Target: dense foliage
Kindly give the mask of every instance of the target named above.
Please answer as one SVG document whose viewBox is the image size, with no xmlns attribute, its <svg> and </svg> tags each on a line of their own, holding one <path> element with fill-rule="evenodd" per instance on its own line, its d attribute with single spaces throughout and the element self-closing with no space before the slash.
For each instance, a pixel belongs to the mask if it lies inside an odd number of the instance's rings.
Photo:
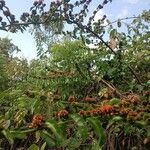
<svg viewBox="0 0 150 150">
<path fill-rule="evenodd" d="M 9 39 L 0 39 L 0 111 L 0 148 L 7 150 L 75 150 L 79 149 L 92 150 L 148 150 L 150 146 L 150 54 L 150 49 L 149 45 L 150 41 L 149 23 L 150 19 L 150 11 L 145 11 L 137 17 L 133 17 L 125 18 L 112 22 L 104 15 L 103 18 L 95 22 L 94 17 L 98 11 L 107 5 L 112 0 L 105 0 L 93 11 L 93 15 L 89 18 L 87 23 L 85 20 L 90 11 L 89 6 L 93 1 L 91 0 L 71 1 L 67 0 L 52 2 L 48 11 L 44 11 L 45 5 L 43 0 L 35 1 L 29 12 L 26 12 L 21 15 L 20 21 L 16 20 L 14 15 L 11 13 L 4 0 L 0 0 L 0 11 L 4 12 L 0 19 L 1 25 L 0 29 L 11 32 L 23 31 L 32 24 L 33 31 L 37 45 L 39 58 L 35 59 L 28 63 L 27 59 L 21 59 L 13 57 L 13 53 L 19 51 L 18 47 L 11 43 Z M 130 19 L 133 21 L 124 25 L 124 21 Z M 104 41 L 105 34 L 109 37 L 109 41 Z M 71 26 L 69 31 L 66 30 L 65 26 Z M 122 32 L 121 28 L 126 29 L 128 32 Z M 76 7 L 80 8 L 78 13 Z M 106 20 L 107 25 L 103 24 Z"/>
</svg>

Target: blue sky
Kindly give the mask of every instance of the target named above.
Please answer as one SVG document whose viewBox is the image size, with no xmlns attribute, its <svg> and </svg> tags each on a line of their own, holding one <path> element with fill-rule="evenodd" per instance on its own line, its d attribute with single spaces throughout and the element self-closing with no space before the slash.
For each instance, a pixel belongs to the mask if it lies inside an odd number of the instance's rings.
<svg viewBox="0 0 150 150">
<path fill-rule="evenodd" d="M 148 10 L 150 7 L 150 0 L 113 0 L 113 2 L 107 5 L 106 6 L 106 7 L 97 14 L 96 19 L 97 19 L 103 15 L 106 14 L 108 18 L 112 20 L 112 21 L 117 19 L 120 18 L 124 18 L 124 17 L 136 15 L 140 13 L 144 10 Z M 29 60 L 36 57 L 36 44 L 32 35 L 27 31 L 23 33 L 18 32 L 18 33 L 13 34 L 8 32 L 0 31 L 0 37 L 7 37 L 13 40 L 11 41 L 23 51 L 21 52 L 20 52 L 18 56 L 25 57 Z M 23 12 L 28 11 L 33 2 L 33 0 L 5 0 L 12 13 L 19 17 L 19 13 L 20 14 Z M 89 8 L 93 9 L 97 6 L 100 1 L 104 1 L 102 0 L 93 0 L 92 6 Z M 46 3 L 50 1 L 52 0 L 45 0 Z"/>
</svg>

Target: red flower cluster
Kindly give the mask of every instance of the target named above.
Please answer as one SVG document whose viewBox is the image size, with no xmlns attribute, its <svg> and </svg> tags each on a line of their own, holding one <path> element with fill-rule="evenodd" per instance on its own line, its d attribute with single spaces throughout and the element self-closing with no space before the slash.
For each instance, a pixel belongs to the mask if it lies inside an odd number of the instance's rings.
<svg viewBox="0 0 150 150">
<path fill-rule="evenodd" d="M 95 116 L 93 115 L 101 114 L 101 113 L 100 109 L 93 109 L 89 111 L 90 116 Z"/>
<path fill-rule="evenodd" d="M 56 113 L 57 118 L 58 116 L 59 118 L 68 116 L 68 114 L 69 114 L 67 110 L 62 110 Z"/>
<path fill-rule="evenodd" d="M 91 110 L 89 111 L 91 116 L 95 115 L 96 114 L 107 114 L 113 111 L 113 106 L 109 105 L 107 105 L 100 107 L 101 108 Z"/>
<path fill-rule="evenodd" d="M 39 127 L 43 124 L 44 120 L 44 117 L 40 114 L 36 114 L 35 116 L 34 114 L 31 124 L 30 123 L 29 128 L 35 128 Z"/>
<path fill-rule="evenodd" d="M 81 110 L 78 114 L 84 117 L 85 116 L 88 114 L 90 114 L 90 116 L 98 115 L 99 113 L 99 115 L 102 114 L 107 114 L 111 113 L 114 109 L 113 106 L 109 105 L 106 105 L 99 108 L 95 109 L 94 109 L 87 111 Z"/>
<path fill-rule="evenodd" d="M 106 105 L 102 107 L 101 106 L 100 111 L 103 113 L 108 113 L 112 111 L 113 110 L 113 106 L 109 105 Z"/>
</svg>

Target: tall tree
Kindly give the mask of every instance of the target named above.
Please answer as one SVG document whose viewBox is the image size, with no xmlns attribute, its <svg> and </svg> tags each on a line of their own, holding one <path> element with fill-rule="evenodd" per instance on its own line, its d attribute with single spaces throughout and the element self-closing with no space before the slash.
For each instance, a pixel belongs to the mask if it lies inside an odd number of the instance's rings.
<svg viewBox="0 0 150 150">
<path fill-rule="evenodd" d="M 8 69 L 9 71 L 8 67 L 8 63 L 9 64 L 13 56 L 12 57 L 13 53 L 13 52 L 17 52 L 20 51 L 18 47 L 13 44 L 10 39 L 6 38 L 0 38 L 0 90 L 5 90 L 8 86 L 9 79 L 9 75 L 7 71 Z"/>
</svg>

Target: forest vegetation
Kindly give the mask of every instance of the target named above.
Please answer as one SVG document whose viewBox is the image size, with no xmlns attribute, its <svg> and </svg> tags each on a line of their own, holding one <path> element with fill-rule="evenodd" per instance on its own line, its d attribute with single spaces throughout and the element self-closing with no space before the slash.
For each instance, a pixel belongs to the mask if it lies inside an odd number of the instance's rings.
<svg viewBox="0 0 150 150">
<path fill-rule="evenodd" d="M 20 20 L 16 20 L 16 18 L 7 5 L 7 1 L 0 0 L 0 30 L 16 34 L 21 31 L 23 35 L 25 31 L 31 28 L 37 45 L 37 51 L 38 57 L 29 62 L 24 58 L 14 57 L 14 53 L 22 51 L 7 38 L 0 38 L 0 149 L 3 150 L 148 150 L 150 147 L 150 10 L 145 10 L 140 14 L 136 16 L 131 16 L 114 21 L 109 19 L 105 15 L 97 21 L 94 21 L 95 14 L 114 0 L 101 0 L 94 10 L 90 10 L 89 6 L 93 3 L 94 0 L 80 0 L 76 1 L 72 0 L 53 1 L 45 4 L 43 0 L 34 1 L 29 11 L 20 14 Z M 44 9 L 47 5 L 48 10 Z"/>
</svg>

